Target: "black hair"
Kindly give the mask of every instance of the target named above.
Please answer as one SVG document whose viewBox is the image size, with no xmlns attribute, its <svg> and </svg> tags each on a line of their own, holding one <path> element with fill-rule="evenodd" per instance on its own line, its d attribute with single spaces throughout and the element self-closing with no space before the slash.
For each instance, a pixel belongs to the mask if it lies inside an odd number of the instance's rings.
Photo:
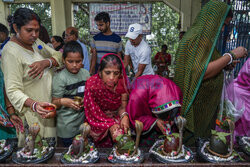
<svg viewBox="0 0 250 167">
<path fill-rule="evenodd" d="M 165 43 L 164 45 L 163 43 L 162 48 L 166 48 L 167 51 L 168 48 L 166 44 Z"/>
<path fill-rule="evenodd" d="M 79 34 L 78 33 L 78 29 L 74 27 L 70 27 L 66 29 L 67 30 L 65 31 L 70 30 L 70 35 L 74 35 L 77 39 Z M 66 36 L 66 31 L 65 34 Z"/>
<path fill-rule="evenodd" d="M 58 36 L 53 36 L 51 37 L 55 39 L 55 41 L 62 43 L 57 47 L 54 49 L 57 51 L 58 51 L 63 47 L 64 43 L 64 41 L 62 37 Z"/>
<path fill-rule="evenodd" d="M 62 34 L 63 41 L 65 38 L 65 30 Z"/>
<path fill-rule="evenodd" d="M 7 21 L 11 21 L 10 28 L 11 26 L 11 32 L 15 33 L 16 34 L 15 30 L 14 32 L 13 24 L 16 24 L 17 28 L 20 30 L 22 26 L 26 25 L 27 24 L 31 21 L 33 20 L 37 20 L 40 26 L 41 22 L 40 17 L 34 12 L 30 9 L 26 8 L 18 8 L 15 12 L 13 17 L 10 17 L 8 18 L 13 20 L 9 20 Z"/>
<path fill-rule="evenodd" d="M 4 25 L 0 23 L 0 32 L 2 32 L 6 34 L 7 37 L 9 33 L 9 32 L 7 27 Z"/>
<path fill-rule="evenodd" d="M 104 23 L 110 22 L 110 18 L 109 13 L 105 12 L 101 12 L 96 15 L 94 20 L 97 21 L 101 21 L 106 22 Z"/>
<path fill-rule="evenodd" d="M 111 54 L 107 56 L 103 58 L 103 59 L 100 64 L 99 69 L 100 72 L 104 70 L 104 68 L 106 68 L 108 64 L 117 65 L 118 65 L 119 70 L 120 70 L 121 73 L 122 71 L 122 63 L 119 57 L 113 54 Z"/>
<path fill-rule="evenodd" d="M 67 43 L 66 42 L 63 52 L 63 58 L 66 59 L 68 53 L 72 52 L 75 53 L 79 52 L 81 55 L 83 59 L 84 57 L 81 45 L 76 41 L 71 41 Z"/>
</svg>

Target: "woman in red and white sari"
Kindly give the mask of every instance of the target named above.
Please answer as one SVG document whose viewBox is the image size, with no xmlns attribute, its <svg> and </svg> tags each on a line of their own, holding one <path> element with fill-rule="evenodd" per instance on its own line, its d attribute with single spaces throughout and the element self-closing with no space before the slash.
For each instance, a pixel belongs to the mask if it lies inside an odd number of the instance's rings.
<svg viewBox="0 0 250 167">
<path fill-rule="evenodd" d="M 96 146 L 103 147 L 112 147 L 112 141 L 115 142 L 116 137 L 122 134 L 127 132 L 129 128 L 129 120 L 128 115 L 126 111 L 126 107 L 128 100 L 128 91 L 127 86 L 128 82 L 124 67 L 122 61 L 118 55 L 110 53 L 103 56 L 101 60 L 99 69 L 98 73 L 94 75 L 86 82 L 84 102 L 85 113 L 87 121 L 91 127 L 90 135 L 94 140 Z"/>
</svg>

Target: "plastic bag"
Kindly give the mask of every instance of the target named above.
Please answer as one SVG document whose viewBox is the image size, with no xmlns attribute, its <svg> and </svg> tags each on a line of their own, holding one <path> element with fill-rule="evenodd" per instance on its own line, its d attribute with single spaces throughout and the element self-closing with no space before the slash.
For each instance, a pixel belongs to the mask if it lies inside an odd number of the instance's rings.
<svg viewBox="0 0 250 167">
<path fill-rule="evenodd" d="M 234 79 L 233 77 L 234 71 L 224 71 L 224 80 L 222 94 L 221 98 L 219 114 L 218 115 L 218 119 L 219 121 L 223 121 L 224 119 L 228 118 L 235 122 L 240 119 L 245 109 L 245 105 L 243 104 L 241 108 L 236 109 L 237 104 L 239 101 L 238 102 L 236 97 L 235 99 L 234 85 L 233 83 Z"/>
</svg>

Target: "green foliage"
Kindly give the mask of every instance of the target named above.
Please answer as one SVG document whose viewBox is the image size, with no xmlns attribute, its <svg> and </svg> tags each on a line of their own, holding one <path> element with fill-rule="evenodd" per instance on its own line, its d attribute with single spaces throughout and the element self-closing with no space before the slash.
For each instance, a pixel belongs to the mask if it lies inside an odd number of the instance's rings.
<svg viewBox="0 0 250 167">
<path fill-rule="evenodd" d="M 41 20 L 41 24 L 46 28 L 50 36 L 52 35 L 52 31 L 51 14 L 51 8 L 49 3 L 27 3 L 23 4 L 10 4 L 9 6 L 11 13 L 11 14 L 15 14 L 13 13 L 17 10 L 16 9 L 23 7 L 21 8 L 28 8 L 32 10 L 36 13 L 37 13 Z"/>
<path fill-rule="evenodd" d="M 177 29 L 177 25 L 179 22 L 179 14 L 162 2 L 155 2 L 157 3 L 153 3 L 152 13 L 152 20 L 151 35 L 154 37 L 147 42 L 150 44 L 152 51 L 152 56 L 154 56 L 157 52 L 161 50 L 161 46 L 164 44 L 168 44 L 168 51 L 174 58 L 177 48 L 178 48 L 179 34 L 179 30 Z M 74 15 L 75 27 L 79 29 L 79 34 L 80 40 L 84 43 L 89 46 L 90 44 L 90 39 L 93 37 L 90 35 L 89 26 L 89 11 L 88 4 L 80 3 L 75 4 L 78 5 L 80 10 L 74 12 Z M 126 38 L 122 37 L 123 41 L 123 45 L 124 47 L 127 40 Z"/>
<path fill-rule="evenodd" d="M 226 143 L 226 136 L 230 135 L 230 133 L 220 132 L 215 131 L 217 130 L 211 130 L 212 135 L 215 135 L 217 139 L 221 140 L 225 145 Z"/>
<path fill-rule="evenodd" d="M 120 149 L 124 150 L 128 150 L 131 151 L 129 152 L 134 151 L 135 143 L 133 140 L 132 141 L 128 141 L 124 144 L 123 145 Z M 116 140 L 118 143 L 121 142 L 123 143 L 124 139 L 122 138 L 128 135 L 124 134 L 122 135 L 120 135 L 116 137 Z"/>
<path fill-rule="evenodd" d="M 165 43 L 168 47 L 168 52 L 174 57 L 178 47 L 179 35 L 179 30 L 177 29 L 177 25 L 179 22 L 179 14 L 175 11 L 162 2 L 156 2 L 158 3 L 153 3 L 152 14 L 152 22 L 151 33 L 154 37 L 151 42 L 151 43 L 155 43 L 158 45 L 156 46 L 152 45 L 152 56 L 154 56 L 157 52 L 161 50 L 161 46 Z"/>
<path fill-rule="evenodd" d="M 79 38 L 82 42 L 88 46 L 90 46 L 90 41 L 92 37 L 90 34 L 89 23 L 89 4 L 83 3 L 77 3 L 77 4 L 80 10 L 76 11 L 74 11 L 74 25 L 77 29 L 78 27 L 79 34 Z"/>
<path fill-rule="evenodd" d="M 120 141 L 120 140 L 123 136 L 124 135 L 120 135 L 116 137 L 116 141 Z"/>
<path fill-rule="evenodd" d="M 64 158 L 68 161 L 71 161 L 71 157 L 72 159 L 71 155 L 67 154 L 64 154 Z"/>
<path fill-rule="evenodd" d="M 80 134 L 76 136 L 75 137 L 76 140 L 80 140 L 81 136 L 81 134 Z"/>
<path fill-rule="evenodd" d="M 134 150 L 135 143 L 133 142 L 135 141 L 130 141 L 128 142 L 120 149 L 125 150 L 130 150 L 130 152 Z"/>
</svg>

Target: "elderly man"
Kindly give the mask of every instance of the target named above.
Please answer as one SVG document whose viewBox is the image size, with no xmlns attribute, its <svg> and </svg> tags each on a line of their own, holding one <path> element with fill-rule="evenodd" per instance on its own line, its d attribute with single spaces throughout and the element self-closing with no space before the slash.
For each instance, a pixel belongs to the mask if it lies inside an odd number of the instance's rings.
<svg viewBox="0 0 250 167">
<path fill-rule="evenodd" d="M 88 56 L 88 52 L 87 48 L 83 43 L 78 40 L 78 30 L 74 27 L 68 27 L 65 32 L 65 41 L 66 43 L 72 41 L 76 41 L 81 45 L 83 52 L 84 56 L 83 63 L 82 63 L 84 67 L 82 67 L 88 71 L 90 70 L 90 64 Z"/>
<path fill-rule="evenodd" d="M 124 63 L 125 67 L 126 68 L 130 60 L 132 60 L 133 67 L 135 74 L 134 80 L 135 79 L 142 75 L 154 75 L 154 72 L 152 68 L 151 57 L 151 49 L 147 43 L 143 40 L 142 30 L 142 26 L 140 24 L 136 23 L 137 24 L 131 24 L 125 37 L 129 38 L 129 39 L 126 44 L 125 51 Z"/>
</svg>

